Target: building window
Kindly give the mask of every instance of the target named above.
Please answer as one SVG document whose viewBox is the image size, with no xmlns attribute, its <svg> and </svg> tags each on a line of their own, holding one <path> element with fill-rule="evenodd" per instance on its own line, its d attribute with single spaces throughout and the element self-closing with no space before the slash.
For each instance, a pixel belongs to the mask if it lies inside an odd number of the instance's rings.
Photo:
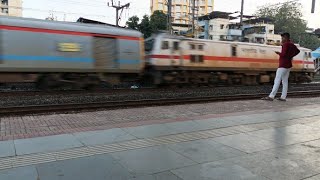
<svg viewBox="0 0 320 180">
<path fill-rule="evenodd" d="M 1 12 L 5 14 L 8 14 L 9 11 L 8 8 L 1 8 Z"/>
<path fill-rule="evenodd" d="M 220 29 L 223 29 L 224 27 L 224 25 L 222 23 L 220 26 Z"/>
<path fill-rule="evenodd" d="M 164 7 L 162 3 L 159 3 L 158 5 L 158 9 L 161 10 L 163 10 Z"/>
<path fill-rule="evenodd" d="M 209 38 L 211 40 L 213 40 L 213 36 L 211 34 Z"/>
<path fill-rule="evenodd" d="M 209 28 L 212 32 L 213 30 L 213 25 L 210 25 Z"/>
<path fill-rule="evenodd" d="M 273 30 L 269 30 L 269 33 L 272 34 L 273 34 Z"/>
<path fill-rule="evenodd" d="M 162 44 L 162 49 L 169 49 L 169 42 L 167 41 L 163 41 Z"/>
<path fill-rule="evenodd" d="M 181 6 L 177 5 L 179 6 L 175 6 L 175 11 L 178 12 L 179 11 L 180 13 L 181 9 Z"/>
<path fill-rule="evenodd" d="M 225 36 L 224 35 L 220 35 L 220 40 L 224 40 L 225 38 Z"/>
<path fill-rule="evenodd" d="M 183 11 L 187 11 L 187 6 L 183 6 Z"/>
<path fill-rule="evenodd" d="M 1 0 L 1 5 L 8 6 L 8 0 Z"/>
<path fill-rule="evenodd" d="M 193 50 L 195 49 L 195 45 L 194 44 L 190 44 L 190 49 Z"/>
</svg>

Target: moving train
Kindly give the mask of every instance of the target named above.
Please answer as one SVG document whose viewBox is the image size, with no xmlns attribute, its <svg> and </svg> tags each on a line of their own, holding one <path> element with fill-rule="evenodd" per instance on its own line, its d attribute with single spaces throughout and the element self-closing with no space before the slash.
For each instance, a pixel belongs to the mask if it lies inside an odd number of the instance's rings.
<svg viewBox="0 0 320 180">
<path fill-rule="evenodd" d="M 38 87 L 43 89 L 70 85 L 77 88 L 88 88 L 98 85 L 103 82 L 112 86 L 140 84 L 165 85 L 188 85 L 243 84 L 249 85 L 256 84 L 270 83 L 275 75 L 275 70 L 278 65 L 278 56 L 273 52 L 281 50 L 279 46 L 275 46 L 236 42 L 230 42 L 194 39 L 168 35 L 164 33 L 156 34 L 145 40 L 140 32 L 132 30 L 101 25 L 47 21 L 41 20 L 0 16 L 0 83 L 25 82 L 36 82 Z M 293 66 L 290 82 L 302 82 L 311 81 L 315 72 L 315 65 L 311 57 L 311 50 L 299 47 L 301 52 L 293 60 Z"/>
</svg>

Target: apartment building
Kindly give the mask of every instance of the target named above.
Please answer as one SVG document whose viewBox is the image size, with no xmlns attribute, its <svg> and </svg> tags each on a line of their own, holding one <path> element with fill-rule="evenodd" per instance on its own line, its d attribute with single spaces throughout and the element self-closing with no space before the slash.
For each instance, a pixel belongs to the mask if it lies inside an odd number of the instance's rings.
<svg viewBox="0 0 320 180">
<path fill-rule="evenodd" d="M 172 0 L 172 19 L 173 27 L 174 31 L 179 31 L 183 30 L 185 31 L 191 28 L 192 20 L 192 16 L 193 2 L 194 0 Z M 203 16 L 213 11 L 214 1 L 215 0 L 195 0 L 195 14 L 196 17 L 201 16 Z M 151 13 L 152 13 L 157 10 L 160 10 L 166 13 L 168 12 L 167 1 L 168 0 L 151 0 Z"/>
<path fill-rule="evenodd" d="M 1 7 L 0 15 L 4 15 L 20 17 L 22 16 L 22 0 L 0 0 L 0 9 Z"/>
<path fill-rule="evenodd" d="M 219 40 L 223 40 L 238 41 L 242 38 L 242 29 L 240 25 L 236 23 L 232 23 L 231 21 L 237 18 L 235 17 L 230 16 L 235 13 L 233 13 L 217 11 L 214 11 L 209 14 L 204 16 L 199 17 L 198 22 L 198 26 L 202 27 L 202 31 L 198 32 L 197 37 L 201 39 Z"/>
<path fill-rule="evenodd" d="M 254 16 L 249 16 L 245 15 L 242 27 L 239 23 L 233 21 L 239 18 L 238 17 L 230 16 L 235 13 L 215 11 L 205 16 L 199 17 L 199 21 L 198 23 L 201 28 L 202 26 L 202 31 L 198 33 L 197 37 L 201 39 L 206 39 L 228 41 L 242 41 L 254 43 L 267 44 L 280 44 L 281 38 L 280 34 L 275 34 L 275 28 L 272 20 L 267 18 L 258 18 Z"/>
<path fill-rule="evenodd" d="M 281 36 L 279 34 L 275 34 L 275 27 L 272 20 L 268 18 L 254 18 L 244 21 L 243 31 L 244 35 L 246 41 L 255 43 L 268 44 L 275 44 L 280 45 L 281 40 Z"/>
</svg>

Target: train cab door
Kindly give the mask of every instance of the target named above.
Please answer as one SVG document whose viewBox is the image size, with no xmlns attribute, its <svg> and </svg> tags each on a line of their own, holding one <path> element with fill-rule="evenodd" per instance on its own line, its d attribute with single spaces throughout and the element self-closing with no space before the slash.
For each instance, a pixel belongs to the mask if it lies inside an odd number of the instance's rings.
<svg viewBox="0 0 320 180">
<path fill-rule="evenodd" d="M 313 62 L 312 55 L 310 51 L 308 51 L 308 54 L 306 60 L 305 67 L 306 69 L 315 68 L 314 64 L 309 63 L 312 62 Z"/>
<path fill-rule="evenodd" d="M 304 51 L 303 56 L 302 69 L 307 69 L 308 63 L 307 64 L 308 58 L 308 52 L 306 51 Z"/>
<path fill-rule="evenodd" d="M 95 60 L 95 68 L 99 70 L 106 70 L 115 69 L 119 67 L 119 65 L 117 61 L 117 40 L 114 38 L 108 38 L 98 37 L 94 37 L 93 42 L 93 56 Z"/>
<path fill-rule="evenodd" d="M 171 66 L 183 66 L 183 57 L 181 45 L 182 41 L 177 40 L 173 40 L 172 43 L 172 45 L 170 49 L 171 51 L 170 56 Z"/>
</svg>

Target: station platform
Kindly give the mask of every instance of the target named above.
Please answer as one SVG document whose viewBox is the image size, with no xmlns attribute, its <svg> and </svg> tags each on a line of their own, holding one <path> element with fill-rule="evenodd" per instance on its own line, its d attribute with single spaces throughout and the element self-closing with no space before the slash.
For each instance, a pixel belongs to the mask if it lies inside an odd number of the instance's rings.
<svg viewBox="0 0 320 180">
<path fill-rule="evenodd" d="M 304 179 L 313 180 L 320 179 L 320 97 L 309 99 L 292 99 L 287 102 L 241 101 L 229 102 L 185 105 L 162 107 L 153 107 L 85 113 L 1 118 L 1 131 L 2 141 L 0 141 L 0 180 L 7 180 L 174 180 L 286 180 Z M 41 128 L 48 130 L 35 133 L 31 130 L 29 134 L 28 128 Z M 159 119 L 147 119 L 158 115 Z M 64 124 L 61 119 L 65 118 Z"/>
</svg>

